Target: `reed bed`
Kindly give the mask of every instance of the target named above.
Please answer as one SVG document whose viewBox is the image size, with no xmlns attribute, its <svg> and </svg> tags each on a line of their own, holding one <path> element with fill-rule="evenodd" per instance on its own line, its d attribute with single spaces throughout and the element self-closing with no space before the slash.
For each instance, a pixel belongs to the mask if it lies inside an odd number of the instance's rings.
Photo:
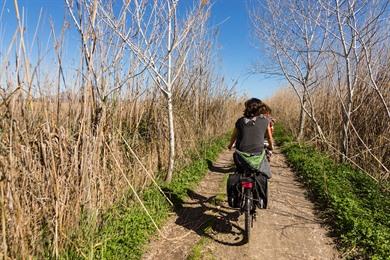
<svg viewBox="0 0 390 260">
<path fill-rule="evenodd" d="M 168 167 L 169 137 L 166 96 L 159 89 L 144 66 L 125 45 L 120 37 L 99 16 L 92 24 L 88 11 L 89 6 L 83 9 L 79 6 L 82 17 L 81 32 L 82 40 L 75 38 L 76 30 L 71 28 L 71 19 L 67 19 L 59 32 L 52 25 L 50 37 L 46 47 L 41 45 L 43 39 L 39 38 L 41 27 L 32 29 L 26 25 L 20 12 L 15 12 L 14 19 L 18 21 L 14 36 L 0 43 L 0 174 L 0 209 L 1 223 L 0 258 L 58 258 L 64 249 L 77 241 L 72 234 L 84 225 L 92 226 L 97 225 L 103 212 L 121 198 L 129 189 L 127 178 L 139 193 L 152 182 L 142 167 L 153 174 L 155 179 L 164 179 Z M 200 141 L 223 134 L 230 130 L 241 108 L 233 90 L 215 73 L 211 58 L 215 53 L 213 33 L 205 29 L 206 19 L 190 42 L 195 43 L 179 69 L 173 61 L 172 70 L 183 72 L 172 87 L 176 142 L 176 160 L 185 164 L 187 151 L 194 149 Z M 25 36 L 35 31 L 33 39 Z M 181 57 L 173 57 L 176 62 Z M 17 0 L 14 8 L 18 10 Z"/>
<path fill-rule="evenodd" d="M 383 184 L 389 181 L 389 173 L 383 166 L 389 169 L 390 165 L 390 125 L 387 116 L 380 99 L 373 89 L 366 87 L 362 83 L 359 87 L 355 95 L 354 106 L 355 111 L 352 113 L 351 120 L 349 144 L 349 157 L 348 162 L 355 167 L 364 171 Z M 305 139 L 311 142 L 321 149 L 327 151 L 337 160 L 340 157 L 339 146 L 341 138 L 342 107 L 334 89 L 324 85 L 316 90 L 312 95 L 313 101 L 313 110 L 326 138 L 322 140 L 318 135 L 315 124 L 308 118 L 305 129 Z M 283 88 L 272 97 L 268 101 L 273 110 L 275 118 L 281 122 L 297 137 L 299 127 L 299 119 L 300 107 L 298 99 L 293 91 L 288 88 Z M 381 85 L 385 100 L 390 101 L 390 92 L 385 90 L 390 86 L 386 83 Z"/>
<path fill-rule="evenodd" d="M 55 104 L 48 99 L 42 99 L 28 103 L 24 99 L 14 97 L 10 99 L 8 105 L 1 108 L 1 144 L 0 155 L 2 178 L 0 183 L 2 228 L 2 254 L 11 257 L 56 254 L 68 243 L 67 237 L 69 230 L 77 229 L 81 216 L 86 213 L 96 219 L 108 207 L 122 196 L 128 189 L 128 185 L 115 163 L 114 158 L 118 159 L 131 183 L 140 191 L 150 184 L 150 179 L 125 145 L 125 139 L 148 170 L 156 174 L 155 178 L 163 179 L 167 166 L 168 136 L 164 111 L 165 104 L 161 101 L 156 93 L 146 92 L 142 98 L 138 99 L 130 97 L 122 100 L 111 100 L 107 102 L 98 125 L 94 126 L 93 119 L 84 113 L 86 104 L 76 100 L 60 101 L 61 108 L 57 113 Z M 200 96 L 196 107 L 192 95 L 183 99 L 178 91 L 176 98 L 176 114 L 177 156 L 178 160 L 185 160 L 185 152 L 192 149 L 202 140 L 225 133 L 233 126 L 233 121 L 238 110 L 236 102 L 225 99 L 224 94 L 212 96 L 207 92 Z"/>
</svg>

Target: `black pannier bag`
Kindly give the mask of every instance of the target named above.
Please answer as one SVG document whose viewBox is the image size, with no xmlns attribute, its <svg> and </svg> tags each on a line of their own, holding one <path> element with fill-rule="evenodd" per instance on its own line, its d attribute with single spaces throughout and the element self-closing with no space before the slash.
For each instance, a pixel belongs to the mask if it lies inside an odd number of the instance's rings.
<svg viewBox="0 0 390 260">
<path fill-rule="evenodd" d="M 229 206 L 235 208 L 240 207 L 239 203 L 240 197 L 240 176 L 239 172 L 252 171 L 256 171 L 256 178 L 255 176 L 256 183 L 253 196 L 255 200 L 255 204 L 260 208 L 267 208 L 268 200 L 268 180 L 271 176 L 269 164 L 267 159 L 263 157 L 263 158 L 258 169 L 255 169 L 249 165 L 247 161 L 242 158 L 239 153 L 235 152 L 233 155 L 234 161 L 237 168 L 237 172 L 229 176 L 227 187 L 228 201 Z"/>
<path fill-rule="evenodd" d="M 227 181 L 227 189 L 228 205 L 233 208 L 238 208 L 240 207 L 239 202 L 240 204 L 240 195 L 239 188 L 240 182 L 239 184 L 240 179 L 240 175 L 237 173 L 233 173 L 235 174 L 230 174 Z"/>
<path fill-rule="evenodd" d="M 240 174 L 235 173 L 229 175 L 227 182 L 227 195 L 228 205 L 233 208 L 240 208 L 240 189 L 241 191 L 240 182 Z M 255 205 L 259 208 L 267 208 L 268 200 L 268 178 L 261 174 L 257 174 L 255 180 L 256 178 L 256 184 L 253 196 L 255 200 Z"/>
<path fill-rule="evenodd" d="M 259 208 L 267 208 L 268 202 L 268 177 L 260 173 L 258 173 L 255 178 L 256 180 L 256 185 L 255 194 L 253 195 L 256 200 L 255 203 Z"/>
</svg>

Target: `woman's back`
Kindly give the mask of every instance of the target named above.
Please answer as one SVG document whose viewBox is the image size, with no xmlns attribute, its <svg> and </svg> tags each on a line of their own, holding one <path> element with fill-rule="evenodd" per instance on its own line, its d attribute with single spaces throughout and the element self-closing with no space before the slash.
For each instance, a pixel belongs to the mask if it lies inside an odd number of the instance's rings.
<svg viewBox="0 0 390 260">
<path fill-rule="evenodd" d="M 250 153 L 261 153 L 264 148 L 264 139 L 269 121 L 264 115 L 262 115 L 252 118 L 242 117 L 238 119 L 235 126 L 237 130 L 237 134 L 236 147 L 239 151 Z"/>
</svg>

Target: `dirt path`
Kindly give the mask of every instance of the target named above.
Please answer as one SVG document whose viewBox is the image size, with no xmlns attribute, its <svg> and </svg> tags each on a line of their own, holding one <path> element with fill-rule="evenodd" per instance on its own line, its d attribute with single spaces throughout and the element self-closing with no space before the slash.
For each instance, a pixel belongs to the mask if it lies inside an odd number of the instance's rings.
<svg viewBox="0 0 390 260">
<path fill-rule="evenodd" d="M 210 171 L 194 191 L 188 191 L 189 199 L 183 203 L 183 209 L 177 210 L 176 215 L 172 217 L 164 227 L 164 235 L 166 239 L 159 237 L 152 240 L 149 247 L 149 251 L 144 255 L 144 259 L 186 259 L 196 243 L 202 239 L 201 255 L 203 259 L 319 259 L 338 259 L 338 253 L 331 238 L 327 235 L 327 231 L 315 214 L 315 205 L 307 198 L 304 187 L 296 180 L 295 176 L 287 165 L 284 157 L 277 149 L 272 158 L 271 164 L 273 176 L 269 184 L 269 208 L 265 210 L 258 210 L 258 216 L 253 228 L 251 240 L 247 245 L 243 241 L 243 216 L 228 207 L 226 201 L 221 202 L 217 199 L 226 192 L 222 183 L 225 175 L 232 170 L 232 152 L 226 151 L 222 153 L 216 162 L 210 166 Z"/>
</svg>

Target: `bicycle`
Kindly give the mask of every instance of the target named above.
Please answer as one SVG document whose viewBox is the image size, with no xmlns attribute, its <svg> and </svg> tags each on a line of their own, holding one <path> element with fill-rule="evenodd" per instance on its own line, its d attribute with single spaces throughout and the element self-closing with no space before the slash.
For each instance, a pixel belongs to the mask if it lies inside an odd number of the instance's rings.
<svg viewBox="0 0 390 260">
<path fill-rule="evenodd" d="M 256 209 L 258 205 L 261 208 L 267 208 L 268 200 L 268 183 L 266 182 L 265 186 L 266 190 L 260 191 L 267 196 L 259 200 L 260 197 L 256 188 L 256 179 L 261 173 L 251 170 L 246 170 L 239 173 L 240 178 L 239 179 L 238 192 L 239 196 L 238 196 L 240 203 L 239 202 L 240 213 L 245 215 L 245 221 L 244 238 L 246 242 L 249 242 L 251 231 L 253 224 L 256 219 L 257 214 Z M 266 158 L 269 162 L 273 151 L 268 150 L 268 145 L 265 145 Z M 261 189 L 261 185 L 257 185 Z"/>
</svg>

